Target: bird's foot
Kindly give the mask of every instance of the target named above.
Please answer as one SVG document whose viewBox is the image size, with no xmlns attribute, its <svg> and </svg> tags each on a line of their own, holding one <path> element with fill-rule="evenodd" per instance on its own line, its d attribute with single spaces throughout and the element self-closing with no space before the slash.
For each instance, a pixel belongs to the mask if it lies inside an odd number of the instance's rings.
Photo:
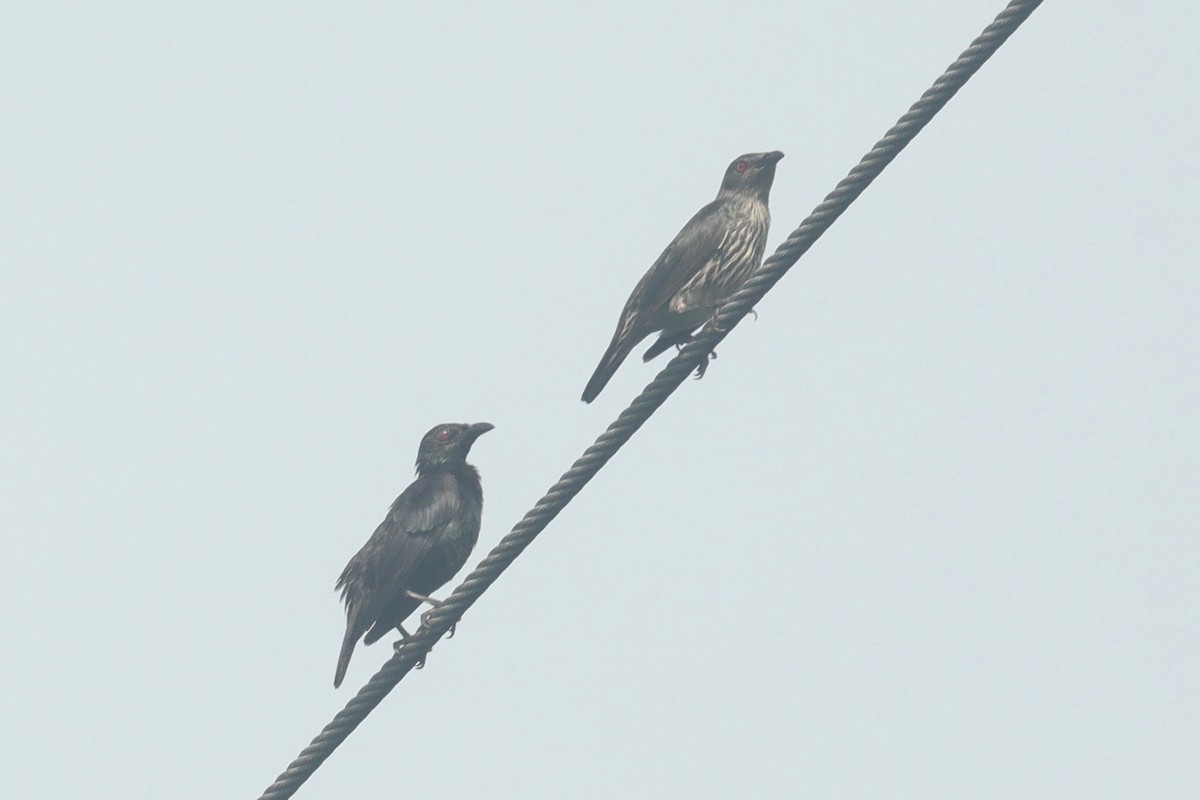
<svg viewBox="0 0 1200 800">
<path fill-rule="evenodd" d="M 716 321 L 724 307 L 724 304 L 716 308 L 712 317 L 714 330 L 723 333 L 727 332 L 726 328 L 720 325 L 718 325 Z M 759 318 L 756 309 L 752 309 L 747 313 L 754 316 L 755 322 Z"/>
<path fill-rule="evenodd" d="M 721 333 L 725 333 L 728 329 L 718 323 L 717 321 L 724 307 L 724 302 L 714 309 L 711 320 L 714 330 Z"/>
<path fill-rule="evenodd" d="M 393 643 L 393 647 L 394 653 L 399 654 L 411 640 L 413 637 L 401 626 L 397 626 L 397 630 L 401 633 L 402 638 Z M 423 669 L 426 659 L 428 655 L 428 651 L 421 655 L 414 669 Z"/>
<path fill-rule="evenodd" d="M 433 606 L 433 608 L 423 613 L 420 618 L 423 626 L 429 627 L 431 623 L 431 615 L 434 610 L 442 605 L 443 601 L 430 597 L 419 594 L 410 590 L 406 590 L 406 595 L 412 598 Z M 451 625 L 448 633 L 447 638 L 453 638 L 457 625 L 457 621 Z"/>
<path fill-rule="evenodd" d="M 705 374 L 708 367 L 709 361 L 717 359 L 717 355 L 715 350 L 708 353 L 707 358 L 698 365 L 694 378 L 697 380 L 701 379 Z"/>
<path fill-rule="evenodd" d="M 431 616 L 434 610 L 433 608 L 421 614 L 421 622 L 424 627 L 430 627 L 431 623 Z M 447 639 L 451 638 L 455 635 L 458 622 L 456 621 L 450 627 L 446 637 Z M 436 604 L 441 606 L 441 603 Z"/>
</svg>

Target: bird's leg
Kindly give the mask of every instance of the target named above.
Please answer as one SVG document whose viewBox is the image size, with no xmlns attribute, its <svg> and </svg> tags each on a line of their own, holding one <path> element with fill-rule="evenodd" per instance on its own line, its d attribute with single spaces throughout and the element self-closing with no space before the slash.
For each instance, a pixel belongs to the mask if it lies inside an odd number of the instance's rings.
<svg viewBox="0 0 1200 800">
<path fill-rule="evenodd" d="M 397 625 L 395 630 L 400 631 L 400 638 L 394 642 L 391 643 L 391 649 L 400 652 L 404 645 L 408 644 L 408 639 L 413 638 L 413 634 L 405 630 L 403 625 Z"/>
<path fill-rule="evenodd" d="M 442 601 L 436 599 L 428 596 L 422 595 L 410 590 L 406 590 L 405 595 L 411 598 L 430 605 L 436 608 L 442 605 Z M 422 626 L 429 626 L 429 617 L 433 609 L 425 612 L 421 615 Z M 457 621 L 450 627 L 447 638 L 453 638 L 456 631 Z"/>
</svg>

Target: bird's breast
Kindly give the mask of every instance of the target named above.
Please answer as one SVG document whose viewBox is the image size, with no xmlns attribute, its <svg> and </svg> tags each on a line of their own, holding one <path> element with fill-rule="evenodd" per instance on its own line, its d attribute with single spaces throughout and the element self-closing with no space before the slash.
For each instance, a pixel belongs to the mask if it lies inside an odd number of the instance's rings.
<svg viewBox="0 0 1200 800">
<path fill-rule="evenodd" d="M 733 214 L 718 246 L 706 263 L 672 298 L 669 304 L 672 313 L 679 315 L 694 312 L 702 317 L 696 325 L 703 323 L 703 318 L 739 289 L 743 283 L 761 263 L 770 219 L 766 205 L 761 203 L 747 203 Z"/>
</svg>

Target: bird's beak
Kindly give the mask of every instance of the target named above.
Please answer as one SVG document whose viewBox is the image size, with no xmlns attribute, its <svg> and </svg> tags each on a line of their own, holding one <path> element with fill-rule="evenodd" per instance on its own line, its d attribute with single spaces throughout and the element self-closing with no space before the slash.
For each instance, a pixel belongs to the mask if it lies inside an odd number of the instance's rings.
<svg viewBox="0 0 1200 800">
<path fill-rule="evenodd" d="M 784 157 L 784 153 L 780 151 L 773 151 L 768 153 L 764 154 L 763 161 L 769 164 L 774 164 L 783 159 Z"/>
<path fill-rule="evenodd" d="M 484 422 L 474 424 L 469 427 L 469 434 L 472 441 L 487 432 L 493 430 L 495 426 L 489 423 Z"/>
</svg>

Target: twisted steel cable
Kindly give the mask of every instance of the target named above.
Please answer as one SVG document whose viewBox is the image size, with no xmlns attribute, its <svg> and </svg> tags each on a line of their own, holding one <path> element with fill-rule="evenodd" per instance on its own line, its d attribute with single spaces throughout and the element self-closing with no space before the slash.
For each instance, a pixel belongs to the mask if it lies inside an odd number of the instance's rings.
<svg viewBox="0 0 1200 800">
<path fill-rule="evenodd" d="M 425 623 L 313 740 L 261 796 L 260 800 L 288 799 L 408 673 L 423 662 L 430 649 L 607 462 L 742 319 L 1023 22 L 1041 4 L 1041 0 L 1013 0 L 796 229 L 726 303 L 709 323 L 688 343 L 512 529 L 441 605 L 429 612 Z"/>
</svg>

